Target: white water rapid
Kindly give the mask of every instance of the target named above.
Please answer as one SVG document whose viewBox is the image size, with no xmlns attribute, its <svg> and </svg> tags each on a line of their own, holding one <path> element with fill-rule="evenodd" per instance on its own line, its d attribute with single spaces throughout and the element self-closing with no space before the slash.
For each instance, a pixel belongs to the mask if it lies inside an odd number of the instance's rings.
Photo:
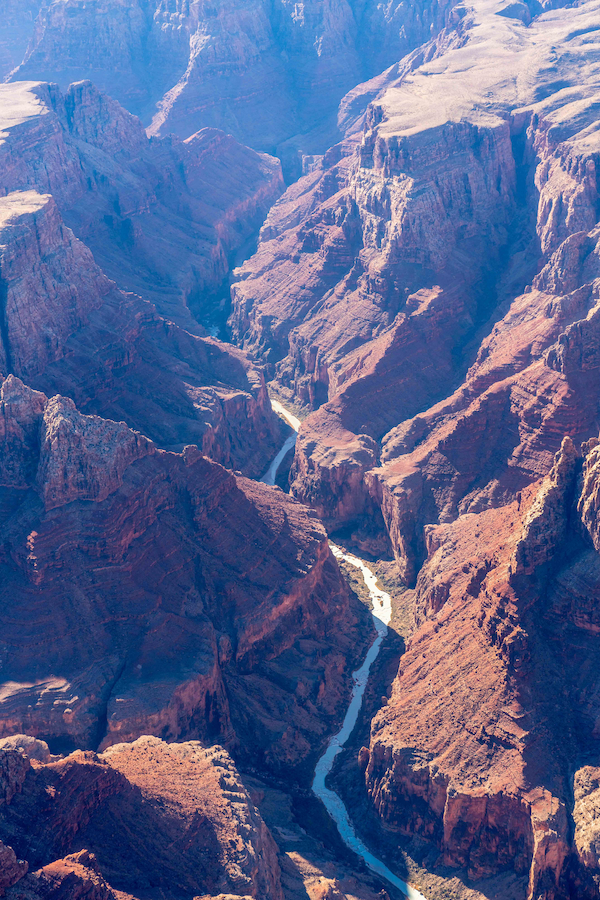
<svg viewBox="0 0 600 900">
<path fill-rule="evenodd" d="M 372 613 L 377 634 L 361 667 L 353 673 L 353 689 L 350 703 L 340 731 L 331 738 L 324 753 L 316 765 L 312 788 L 313 792 L 324 804 L 329 814 L 336 824 L 341 837 L 345 844 L 364 860 L 369 869 L 400 890 L 410 900 L 427 900 L 420 892 L 400 879 L 380 860 L 371 853 L 356 833 L 342 799 L 324 783 L 332 768 L 335 758 L 340 752 L 352 733 L 360 711 L 371 667 L 378 655 L 392 615 L 391 596 L 377 587 L 377 577 L 365 562 L 352 554 L 347 554 L 330 541 L 331 550 L 337 559 L 342 559 L 360 570 L 371 597 L 373 608 Z M 272 462 L 262 481 L 273 486 L 279 468 L 288 451 L 294 446 L 301 422 L 274 399 L 271 404 L 275 412 L 286 420 L 294 430 Z"/>
</svg>

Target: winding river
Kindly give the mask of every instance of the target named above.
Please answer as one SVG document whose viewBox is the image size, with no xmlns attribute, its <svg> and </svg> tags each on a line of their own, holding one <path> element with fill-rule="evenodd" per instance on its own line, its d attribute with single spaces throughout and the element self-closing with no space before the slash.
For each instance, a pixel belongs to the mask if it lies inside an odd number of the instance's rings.
<svg viewBox="0 0 600 900">
<path fill-rule="evenodd" d="M 371 598 L 376 637 L 359 669 L 353 673 L 353 688 L 350 703 L 340 731 L 331 738 L 325 751 L 316 765 L 312 788 L 313 792 L 324 804 L 329 814 L 336 824 L 342 840 L 353 851 L 363 859 L 369 869 L 400 890 L 410 900 L 427 900 L 420 892 L 399 878 L 380 860 L 372 854 L 356 833 L 347 810 L 341 798 L 324 784 L 336 758 L 351 735 L 358 718 L 371 667 L 378 655 L 392 615 L 391 596 L 377 587 L 377 577 L 365 562 L 354 555 L 343 552 L 341 548 L 330 542 L 331 549 L 335 557 L 359 569 Z M 273 410 L 292 427 L 293 432 L 287 439 L 262 479 L 264 483 L 274 485 L 280 465 L 291 448 L 295 446 L 300 421 L 277 401 L 272 400 Z"/>
</svg>

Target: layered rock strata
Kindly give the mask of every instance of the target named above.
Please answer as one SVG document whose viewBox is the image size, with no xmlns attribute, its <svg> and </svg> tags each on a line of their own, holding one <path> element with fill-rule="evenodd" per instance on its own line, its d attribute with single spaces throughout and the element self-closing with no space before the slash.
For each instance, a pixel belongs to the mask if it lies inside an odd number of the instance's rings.
<svg viewBox="0 0 600 900">
<path fill-rule="evenodd" d="M 60 393 L 71 397 L 82 410 L 125 422 L 166 448 L 181 450 L 185 444 L 197 444 L 204 453 L 222 463 L 256 477 L 263 473 L 279 442 L 279 428 L 270 406 L 262 373 L 251 365 L 242 353 L 211 338 L 198 336 L 160 317 L 152 304 L 118 290 L 96 264 L 88 248 L 64 225 L 53 197 L 30 191 L 12 193 L 0 199 L 0 372 L 10 372 L 50 395 Z"/>
<path fill-rule="evenodd" d="M 191 738 L 225 741 L 241 757 L 273 767 L 305 765 L 339 717 L 347 697 L 349 660 L 355 660 L 369 634 L 331 555 L 324 532 L 315 517 L 286 495 L 233 474 L 188 446 L 182 455 L 163 451 L 124 424 L 79 414 L 72 401 L 59 396 L 49 400 L 11 375 L 2 384 L 0 404 L 0 483 L 2 592 L 0 734 L 30 734 L 48 741 L 53 752 L 78 747 L 95 749 L 150 733 L 172 740 Z"/>
<path fill-rule="evenodd" d="M 395 2 L 383 5 L 343 0 L 313 0 L 303 3 L 227 0 L 216 7 L 203 0 L 168 2 L 161 0 L 125 4 L 118 0 L 105 0 L 85 5 L 77 0 L 57 0 L 46 4 L 32 3 L 32 13 L 40 9 L 34 26 L 30 15 L 8 39 L 6 54 L 17 68 L 11 78 L 52 81 L 64 88 L 71 82 L 88 78 L 144 120 L 153 134 L 177 134 L 184 139 L 204 127 L 218 127 L 259 150 L 277 151 L 287 160 L 290 172 L 298 170 L 302 155 L 322 153 L 337 133 L 336 110 L 342 96 L 361 81 L 379 73 L 443 28 L 452 17 L 455 0 L 410 4 Z"/>
<path fill-rule="evenodd" d="M 382 76 L 351 93 L 341 109 L 349 126 L 345 141 L 328 151 L 318 166 L 280 199 L 266 221 L 257 253 L 237 273 L 232 324 L 237 340 L 266 365 L 279 393 L 313 410 L 299 431 L 291 490 L 320 514 L 330 530 L 343 529 L 372 554 L 393 553 L 405 584 L 415 588 L 414 631 L 389 700 L 373 723 L 370 744 L 362 753 L 372 827 L 378 822 L 390 849 L 411 835 L 437 846 L 440 864 L 462 869 L 467 879 L 484 879 L 511 868 L 524 878 L 523 898 L 596 897 L 598 874 L 594 853 L 597 665 L 596 438 L 599 418 L 597 117 L 598 4 L 545 12 L 520 5 L 472 3 L 438 37 Z"/>
<path fill-rule="evenodd" d="M 224 894 L 270 900 L 283 900 L 276 846 L 244 786 L 230 756 L 219 746 L 204 748 L 198 741 L 169 745 L 157 738 L 143 737 L 131 744 L 120 744 L 101 754 L 78 751 L 62 759 L 47 763 L 30 762 L 13 750 L 0 750 L 0 759 L 15 758 L 25 761 L 19 789 L 8 803 L 0 806 L 0 820 L 3 833 L 26 858 L 5 894 L 11 900 L 111 900 L 149 896 L 156 893 L 173 900 L 191 896 Z"/>
<path fill-rule="evenodd" d="M 66 224 L 87 245 L 104 272 L 124 290 L 133 291 L 156 304 L 159 312 L 190 329 L 194 323 L 187 307 L 201 308 L 204 297 L 218 291 L 229 270 L 229 260 L 252 236 L 283 187 L 279 161 L 241 146 L 231 137 L 213 129 L 203 129 L 182 142 L 174 137 L 148 140 L 140 121 L 88 82 L 73 84 L 62 94 L 55 85 L 20 83 L 0 86 L 1 126 L 0 159 L 3 173 L 0 194 L 29 190 L 52 194 Z"/>
</svg>

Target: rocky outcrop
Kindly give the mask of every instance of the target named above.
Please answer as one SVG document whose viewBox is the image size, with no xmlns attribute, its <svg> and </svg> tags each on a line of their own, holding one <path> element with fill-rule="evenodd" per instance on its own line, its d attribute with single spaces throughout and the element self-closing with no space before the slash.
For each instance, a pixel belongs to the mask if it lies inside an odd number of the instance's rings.
<svg viewBox="0 0 600 900">
<path fill-rule="evenodd" d="M 417 580 L 417 629 L 402 660 L 390 701 L 374 719 L 365 777 L 370 798 L 386 832 L 418 835 L 439 847 L 444 864 L 466 870 L 471 879 L 484 879 L 505 868 L 524 876 L 523 896 L 551 898 L 595 896 L 593 889 L 576 867 L 569 833 L 569 761 L 581 755 L 589 740 L 577 731 L 577 691 L 587 691 L 572 670 L 586 658 L 591 666 L 598 650 L 588 642 L 582 648 L 575 628 L 565 628 L 564 615 L 545 592 L 539 593 L 540 572 L 514 580 L 510 564 L 523 540 L 517 523 L 524 519 L 523 536 L 531 534 L 531 521 L 539 521 L 540 497 L 549 497 L 551 480 L 539 492 L 529 491 L 507 507 L 463 515 L 450 524 L 431 527 L 428 533 L 429 554 Z M 550 526 L 561 517 L 565 531 L 573 500 L 547 506 Z M 574 663 L 574 646 L 580 654 Z"/>
<path fill-rule="evenodd" d="M 564 543 L 568 537 L 568 528 L 569 520 L 567 512 L 574 493 L 574 485 L 578 464 L 578 454 L 570 437 L 565 437 L 552 469 L 542 485 L 524 521 L 522 536 L 517 544 L 511 564 L 511 575 L 517 576 L 525 574 L 530 575 L 555 561 L 559 556 Z"/>
<path fill-rule="evenodd" d="M 187 305 L 200 309 L 201 298 L 219 290 L 229 270 L 229 259 L 253 235 L 282 187 L 281 169 L 277 160 L 242 146 L 231 137 L 212 129 L 204 129 L 183 142 L 173 138 L 148 140 L 139 121 L 88 82 L 71 85 L 63 94 L 53 85 L 19 83 L 1 86 L 0 96 L 5 115 L 1 125 L 4 136 L 0 150 L 3 173 L 0 194 L 31 190 L 52 195 L 65 222 L 93 253 L 95 261 L 122 290 L 133 291 L 156 304 L 159 312 L 190 329 L 195 325 Z"/>
<path fill-rule="evenodd" d="M 461 390 L 442 406 L 434 406 L 456 384 L 476 374 L 466 370 L 483 332 L 515 302 L 513 311 L 498 330 L 517 334 L 515 314 L 526 323 L 514 349 L 501 336 L 502 354 L 495 372 L 481 355 L 493 349 L 485 340 L 479 354 L 477 394 L 496 384 L 481 406 L 506 404 L 506 385 L 500 390 L 502 376 L 525 366 L 525 353 L 541 354 L 567 329 L 548 367 L 575 376 L 578 349 L 569 353 L 570 363 L 562 362 L 566 344 L 594 325 L 574 326 L 578 313 L 585 317 L 593 303 L 588 286 L 595 276 L 593 248 L 596 194 L 592 110 L 587 88 L 579 83 L 573 61 L 586 53 L 583 42 L 557 64 L 572 92 L 558 96 L 550 83 L 541 102 L 527 88 L 519 98 L 520 109 L 498 80 L 495 67 L 473 76 L 471 39 L 491 13 L 476 5 L 454 25 L 454 40 L 447 46 L 448 31 L 428 48 L 429 56 L 411 59 L 396 79 L 380 84 L 366 115 L 363 133 L 327 152 L 319 167 L 288 192 L 269 213 L 257 254 L 241 269 L 234 285 L 232 327 L 238 341 L 266 364 L 280 392 L 320 411 L 306 421 L 293 472 L 293 493 L 328 514 L 331 526 L 347 524 L 348 517 L 372 519 L 366 495 L 386 508 L 387 527 L 402 533 L 391 537 L 410 581 L 423 556 L 421 526 L 413 534 L 414 505 L 423 506 L 418 485 L 391 499 L 381 478 L 361 472 L 354 508 L 347 508 L 344 493 L 340 447 L 359 448 L 365 434 L 376 442 L 370 459 L 391 462 L 386 484 L 392 483 L 392 456 L 403 466 L 415 444 L 423 444 L 430 428 L 422 422 L 429 407 L 436 422 L 457 418 Z M 538 83 L 544 82 L 555 18 L 550 13 L 533 22 L 527 31 L 499 9 L 485 52 L 491 61 L 511 48 L 513 65 L 539 72 Z M 593 22 L 594 13 L 582 7 L 560 26 L 570 29 Z M 436 500 L 425 514 L 425 524 L 454 513 Z M 514 301 L 530 279 L 534 291 Z M 496 102 L 492 113 L 485 100 L 492 94 Z M 390 521 L 393 511 L 407 526 Z M 587 409 L 583 416 L 588 423 L 596 414 Z M 476 454 L 469 480 L 476 478 Z M 559 447 L 553 445 L 545 466 Z M 584 377 L 591 378 L 591 359 Z"/>
<path fill-rule="evenodd" d="M 27 863 L 22 860 L 18 860 L 12 848 L 5 845 L 0 840 L 0 896 L 5 896 L 6 890 L 22 878 L 27 873 L 28 867 Z"/>
<path fill-rule="evenodd" d="M 574 802 L 573 816 L 575 827 L 575 833 L 574 840 L 577 851 L 584 865 L 598 877 L 600 873 L 600 785 L 598 769 L 587 765 L 576 772 L 574 778 Z"/>
<path fill-rule="evenodd" d="M 85 411 L 124 421 L 162 446 L 179 450 L 192 442 L 217 461 L 255 476 L 261 475 L 279 443 L 279 427 L 271 409 L 262 373 L 251 366 L 241 353 L 211 338 L 194 335 L 160 317 L 150 303 L 118 290 L 95 263 L 89 249 L 64 225 L 53 198 L 30 191 L 12 193 L 0 200 L 0 266 L 3 290 L 0 329 L 0 371 L 11 372 L 48 394 L 60 393 L 69 396 Z"/>
<path fill-rule="evenodd" d="M 150 889 L 175 900 L 186 896 L 234 891 L 256 899 L 283 900 L 275 843 L 249 796 L 230 756 L 220 746 L 205 748 L 198 742 L 167 744 L 157 738 L 142 737 L 132 744 L 119 744 L 100 755 L 78 751 L 61 760 L 29 767 L 24 791 L 0 812 L 3 832 L 26 853 L 31 873 L 24 878 L 28 863 L 22 863 L 21 879 L 7 895 L 13 900 L 56 900 L 81 897 L 87 900 L 112 900 L 116 897 L 145 896 Z"/>
<path fill-rule="evenodd" d="M 124 4 L 119 0 L 107 0 L 84 7 L 78 0 L 44 3 L 33 28 L 30 20 L 7 38 L 5 54 L 18 66 L 13 79 L 57 81 L 63 89 L 71 82 L 88 78 L 144 120 L 153 134 L 177 134 L 184 139 L 204 126 L 221 128 L 245 143 L 271 153 L 277 146 L 290 171 L 300 171 L 302 156 L 322 153 L 335 139 L 337 105 L 344 94 L 363 80 L 379 73 L 451 22 L 454 0 L 413 4 L 395 2 L 383 6 L 334 0 L 311 0 L 300 7 L 283 0 L 277 2 L 228 0 L 216 8 L 203 0 Z M 20 35 L 32 35 L 28 48 Z"/>
<path fill-rule="evenodd" d="M 596 897 L 595 868 L 578 849 L 571 780 L 574 769 L 597 765 L 597 601 L 600 582 L 596 527 L 598 380 L 598 135 L 595 86 L 579 74 L 590 62 L 588 38 L 598 27 L 598 12 L 591 3 L 555 12 L 471 2 L 435 41 L 351 95 L 343 106 L 347 136 L 272 207 L 256 255 L 240 269 L 233 290 L 232 325 L 237 341 L 265 363 L 279 393 L 313 410 L 300 429 L 292 471 L 292 492 L 321 514 L 330 532 L 338 529 L 375 555 L 391 551 L 406 585 L 415 588 L 414 629 L 388 701 L 372 722 L 370 746 L 361 753 L 367 793 L 364 832 L 374 829 L 392 856 L 401 835 L 432 843 L 443 863 L 478 881 L 512 868 L 520 879 L 521 898 Z M 524 75 L 507 87 L 506 66 Z"/>
<path fill-rule="evenodd" d="M 96 748 L 151 732 L 171 740 L 187 737 L 223 740 L 240 754 L 276 767 L 305 764 L 340 714 L 348 687 L 348 673 L 370 632 L 359 636 L 364 613 L 354 606 L 317 519 L 282 493 L 232 474 L 188 446 L 182 455 L 160 451 L 148 439 L 120 424 L 79 413 L 71 401 L 57 396 L 50 401 L 12 376 L 3 383 L 0 408 L 2 463 L 0 498 L 2 542 L 2 683 L 0 687 L 0 730 L 2 735 L 31 734 L 48 742 L 53 753 L 73 746 Z"/>
<path fill-rule="evenodd" d="M 117 896 L 102 876 L 93 855 L 84 850 L 51 863 L 21 879 L 8 894 L 9 900 L 117 900 Z M 129 900 L 131 895 L 119 895 Z"/>
</svg>

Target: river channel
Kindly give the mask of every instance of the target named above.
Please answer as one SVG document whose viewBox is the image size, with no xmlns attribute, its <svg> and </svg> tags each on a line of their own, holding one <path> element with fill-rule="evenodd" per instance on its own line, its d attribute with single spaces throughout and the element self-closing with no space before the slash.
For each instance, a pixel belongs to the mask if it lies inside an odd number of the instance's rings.
<svg viewBox="0 0 600 900">
<path fill-rule="evenodd" d="M 387 632 L 392 613 L 391 596 L 377 587 L 377 577 L 364 561 L 352 554 L 346 553 L 330 541 L 331 549 L 335 557 L 359 569 L 370 595 L 376 636 L 360 668 L 353 673 L 353 688 L 350 702 L 341 729 L 330 740 L 323 754 L 317 762 L 312 787 L 313 792 L 322 802 L 335 823 L 346 846 L 363 859 L 369 869 L 400 890 L 410 900 L 426 900 L 423 894 L 396 876 L 382 861 L 372 854 L 356 833 L 348 812 L 340 796 L 326 786 L 326 780 L 332 769 L 335 758 L 340 753 L 355 727 L 362 705 L 364 693 L 371 668 L 378 655 Z M 262 479 L 264 483 L 274 486 L 279 468 L 290 449 L 295 446 L 300 421 L 277 401 L 272 400 L 273 410 L 292 427 L 293 432 L 286 440 Z"/>
</svg>

